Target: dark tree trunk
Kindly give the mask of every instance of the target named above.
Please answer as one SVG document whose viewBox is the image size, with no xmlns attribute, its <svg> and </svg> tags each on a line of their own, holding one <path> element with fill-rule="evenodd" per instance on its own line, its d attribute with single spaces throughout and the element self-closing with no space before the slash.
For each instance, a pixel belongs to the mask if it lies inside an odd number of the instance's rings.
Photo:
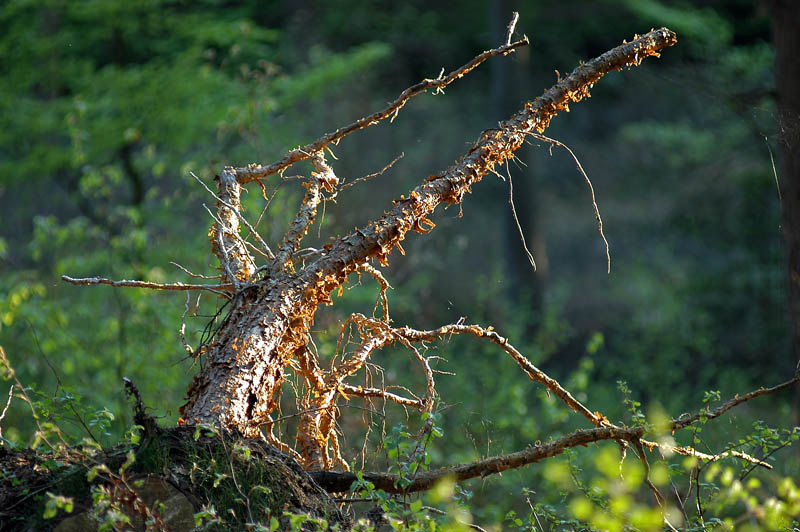
<svg viewBox="0 0 800 532">
<path fill-rule="evenodd" d="M 779 173 L 782 204 L 783 231 L 786 243 L 789 296 L 789 316 L 791 324 L 793 358 L 795 362 L 800 361 L 800 60 L 797 55 L 800 51 L 800 4 L 794 0 L 773 0 L 774 32 L 776 55 L 776 76 L 779 119 L 779 136 L 781 160 Z M 800 395 L 796 405 L 796 416 L 800 420 Z"/>
<path fill-rule="evenodd" d="M 517 219 L 510 214 L 508 183 L 501 189 L 502 198 L 497 204 L 504 205 L 502 217 L 505 248 L 504 259 L 508 298 L 517 305 L 524 305 L 532 316 L 540 316 L 548 262 L 543 227 L 539 222 L 538 194 L 533 182 L 534 174 L 529 148 L 522 146 L 516 155 L 529 166 L 510 164 L 513 181 L 513 196 Z M 491 63 L 490 113 L 489 122 L 493 124 L 512 114 L 529 95 L 530 81 L 529 63 L 530 51 L 525 47 L 513 56 Z M 496 0 L 489 2 L 489 18 L 492 42 L 501 42 L 506 37 L 508 17 L 511 12 L 519 10 L 519 0 Z M 527 244 L 536 261 L 536 271 L 532 266 L 521 240 L 520 228 Z M 530 336 L 536 329 L 535 323 L 531 320 L 525 327 L 526 336 Z"/>
</svg>

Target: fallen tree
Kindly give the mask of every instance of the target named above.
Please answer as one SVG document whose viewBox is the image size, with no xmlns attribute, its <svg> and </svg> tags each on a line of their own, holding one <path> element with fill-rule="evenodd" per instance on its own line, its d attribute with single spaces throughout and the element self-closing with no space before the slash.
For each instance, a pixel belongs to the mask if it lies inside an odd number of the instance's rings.
<svg viewBox="0 0 800 532">
<path fill-rule="evenodd" d="M 428 367 L 428 387 L 422 399 L 402 398 L 382 390 L 363 390 L 344 381 L 360 369 L 373 351 L 396 341 L 410 347 L 426 335 L 403 334 L 390 326 L 385 305 L 383 320 L 372 320 L 356 314 L 348 320 L 358 328 L 362 338 L 361 348 L 330 370 L 323 370 L 309 347 L 309 330 L 319 306 L 332 304 L 331 294 L 345 284 L 350 273 L 365 272 L 378 278 L 384 298 L 386 283 L 372 261 L 385 266 L 393 249 L 404 253 L 401 243 L 409 231 L 428 233 L 435 225 L 429 218 L 440 204 L 458 204 L 484 176 L 505 163 L 530 136 L 541 134 L 555 115 L 588 96 L 590 88 L 606 73 L 638 64 L 676 42 L 675 34 L 664 28 L 634 39 L 584 64 L 496 128 L 485 130 L 457 164 L 428 179 L 394 203 L 382 216 L 319 250 L 301 250 L 301 243 L 323 200 L 335 197 L 341 184 L 325 156 L 325 149 L 349 134 L 396 115 L 409 99 L 431 89 L 440 90 L 466 74 L 490 57 L 507 54 L 529 42 L 524 38 L 484 53 L 446 76 L 422 82 L 406 90 L 388 107 L 288 154 L 279 161 L 268 166 L 226 167 L 217 178 L 216 209 L 210 235 L 212 250 L 220 262 L 220 283 L 212 285 L 163 284 L 63 277 L 65 281 L 77 284 L 107 284 L 169 290 L 211 290 L 228 300 L 224 317 L 209 339 L 191 354 L 204 359 L 204 366 L 187 391 L 188 402 L 181 408 L 181 424 L 217 426 L 250 437 L 265 435 L 270 442 L 299 459 L 306 469 L 331 469 L 334 461 L 346 467 L 338 452 L 335 431 L 335 400 L 342 392 L 352 396 L 381 397 L 430 412 L 436 390 Z M 240 195 L 244 186 L 282 172 L 292 164 L 310 159 L 316 170 L 302 182 L 306 192 L 296 216 L 274 252 L 240 213 Z M 306 405 L 298 433 L 299 453 L 271 436 L 272 416 L 279 399 L 280 387 L 288 370 L 300 374 L 312 389 L 316 398 Z M 571 408 L 581 411 L 597 426 L 602 419 L 582 406 L 518 354 L 517 358 L 531 378 L 536 378 L 565 398 Z M 244 225 L 255 242 L 247 242 L 240 233 Z"/>
<path fill-rule="evenodd" d="M 459 481 L 516 468 L 556 455 L 568 448 L 604 440 L 616 441 L 623 450 L 632 446 L 646 466 L 646 449 L 682 454 L 711 462 L 732 455 L 758 466 L 769 467 L 768 463 L 738 451 L 710 454 L 645 437 L 653 428 L 618 426 L 578 401 L 569 391 L 539 369 L 491 327 L 458 323 L 426 331 L 391 324 L 386 293 L 389 284 L 378 268 L 387 265 L 393 249 L 405 254 L 401 243 L 409 232 L 428 233 L 436 227 L 431 217 L 439 205 L 459 204 L 487 174 L 496 173 L 530 137 L 558 144 L 542 135 L 553 117 L 589 95 L 590 90 L 606 73 L 639 65 L 645 59 L 676 43 L 676 35 L 665 27 L 637 37 L 580 66 L 510 118 L 483 132 L 458 162 L 440 173 L 423 178 L 418 186 L 392 203 L 382 216 L 316 250 L 301 245 L 321 205 L 358 181 L 344 183 L 337 175 L 326 153 L 346 136 L 396 116 L 411 98 L 429 91 L 440 91 L 492 57 L 508 54 L 529 43 L 526 38 L 512 42 L 515 21 L 511 22 L 506 43 L 482 54 L 447 75 L 423 81 L 405 90 L 388 107 L 290 152 L 274 164 L 224 168 L 216 179 L 216 191 L 205 186 L 216 202 L 209 238 L 220 272 L 213 284 L 155 283 L 146 281 L 61 277 L 72 284 L 210 292 L 225 301 L 199 347 L 184 345 L 190 356 L 201 361 L 201 369 L 189 387 L 178 425 L 209 429 L 223 435 L 264 440 L 302 465 L 318 485 L 333 493 L 347 491 L 357 480 L 366 480 L 385 492 L 402 493 L 426 490 L 446 476 Z M 530 379 L 538 382 L 588 421 L 590 427 L 519 452 L 419 474 L 409 484 L 388 473 L 353 474 L 343 456 L 337 434 L 338 398 L 375 398 L 421 411 L 425 420 L 414 455 L 422 452 L 422 443 L 433 428 L 432 414 L 437 396 L 434 373 L 427 358 L 418 345 L 456 334 L 469 335 L 492 342 L 510 357 Z M 283 172 L 300 161 L 310 161 L 315 170 L 300 180 L 306 191 L 295 216 L 278 244 L 269 245 L 242 214 L 240 197 L 244 188 L 268 179 L 287 180 Z M 378 318 L 355 313 L 341 324 L 340 340 L 329 368 L 324 368 L 312 345 L 311 327 L 320 306 L 333 304 L 331 295 L 347 283 L 350 274 L 370 274 L 379 285 L 382 313 Z M 425 374 L 426 389 L 415 394 L 399 383 L 371 388 L 352 384 L 354 376 L 366 366 L 375 351 L 396 344 L 411 351 Z M 284 381 L 293 373 L 306 388 L 294 391 L 299 407 L 296 446 L 275 436 L 274 429 Z M 795 385 L 797 376 L 781 385 L 736 398 L 714 411 L 673 420 L 660 430 L 674 431 L 717 416 L 743 401 Z M 353 329 L 359 336 L 358 346 L 349 353 L 342 345 L 345 334 Z M 601 236 L 603 225 L 592 193 L 592 198 Z M 665 498 L 650 484 L 659 505 Z"/>
</svg>

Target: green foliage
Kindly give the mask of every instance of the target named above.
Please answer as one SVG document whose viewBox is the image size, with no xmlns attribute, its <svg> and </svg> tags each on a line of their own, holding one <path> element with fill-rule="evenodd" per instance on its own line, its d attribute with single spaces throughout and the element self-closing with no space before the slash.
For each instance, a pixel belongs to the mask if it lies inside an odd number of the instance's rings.
<svg viewBox="0 0 800 532">
<path fill-rule="evenodd" d="M 162 0 L 129 3 L 106 0 L 75 2 L 13 0 L 3 7 L 0 20 L 5 30 L 0 38 L 4 74 L 0 82 L 0 198 L 18 197 L 11 209 L 22 228 L 0 238 L 2 265 L 0 288 L 0 339 L 24 381 L 44 390 L 59 389 L 63 380 L 72 395 L 90 395 L 92 404 L 105 406 L 120 422 L 110 424 L 110 432 L 117 439 L 130 420 L 123 405 L 120 378 L 127 376 L 140 385 L 145 397 L 159 397 L 155 408 L 173 423 L 190 375 L 177 335 L 183 303 L 180 297 L 131 290 L 114 291 L 76 288 L 56 281 L 60 275 L 145 279 L 155 281 L 186 280 L 184 274 L 167 263 L 174 260 L 199 273 L 208 273 L 207 219 L 199 205 L 206 200 L 188 175 L 190 169 L 209 179 L 214 161 L 251 161 L 252 153 L 296 143 L 299 125 L 261 126 L 291 114 L 293 105 L 315 98 L 388 57 L 392 49 L 384 43 L 369 43 L 335 53 L 318 44 L 308 61 L 282 63 L 282 31 L 257 23 L 262 6 L 227 7 L 217 2 L 185 4 Z M 21 443 L 33 430 L 22 409 L 14 404 L 7 420 L 7 438 Z M 194 322 L 189 324 L 189 339 L 193 342 L 218 303 L 203 296 Z"/>
<path fill-rule="evenodd" d="M 48 492 L 46 493 L 47 499 L 43 516 L 44 519 L 50 519 L 56 516 L 61 509 L 68 514 L 72 512 L 74 508 L 74 501 L 72 497 L 67 497 L 53 494 Z"/>
</svg>

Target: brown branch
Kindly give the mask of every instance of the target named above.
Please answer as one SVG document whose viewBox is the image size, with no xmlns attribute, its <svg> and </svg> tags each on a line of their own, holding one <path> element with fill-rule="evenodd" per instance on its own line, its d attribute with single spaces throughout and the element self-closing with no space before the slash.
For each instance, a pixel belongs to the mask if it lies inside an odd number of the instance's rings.
<svg viewBox="0 0 800 532">
<path fill-rule="evenodd" d="M 374 350 L 382 348 L 393 340 L 388 331 L 374 330 L 374 334 L 368 334 L 363 331 L 364 324 L 359 315 L 350 318 L 359 326 L 363 342 L 350 358 L 342 362 L 323 377 L 318 367 L 311 369 L 308 362 L 303 369 L 303 375 L 315 384 L 314 396 L 304 407 L 305 411 L 301 418 L 297 433 L 297 438 L 303 458 L 302 464 L 307 469 L 330 469 L 332 464 L 328 451 L 329 441 L 335 454 L 337 453 L 338 443 L 334 425 L 336 416 L 334 406 L 336 397 L 341 393 L 340 386 L 346 378 L 359 370 Z M 336 460 L 341 464 L 344 460 Z M 343 467 L 348 468 L 345 462 Z"/>
<path fill-rule="evenodd" d="M 199 285 L 178 283 L 158 283 L 134 280 L 122 280 L 116 281 L 105 278 L 94 277 L 88 278 L 74 278 L 62 274 L 61 279 L 66 282 L 77 285 L 95 285 L 104 284 L 116 287 L 131 287 L 152 289 L 159 290 L 185 291 L 198 290 L 207 290 L 227 297 L 227 294 L 222 293 L 223 290 L 230 290 L 234 288 L 233 284 Z"/>
<path fill-rule="evenodd" d="M 632 441 L 641 437 L 644 431 L 642 427 L 625 428 L 613 427 L 599 427 L 591 429 L 580 430 L 560 438 L 550 443 L 531 446 L 519 452 L 491 457 L 478 461 L 420 473 L 407 488 L 400 488 L 398 483 L 400 479 L 398 475 L 393 474 L 365 472 L 362 479 L 374 483 L 376 488 L 391 493 L 409 493 L 430 490 L 440 479 L 449 478 L 456 482 L 503 472 L 510 469 L 515 469 L 563 453 L 565 449 L 605 440 Z M 311 472 L 312 478 L 325 489 L 330 492 L 339 492 L 348 491 L 352 483 L 358 478 L 353 473 Z"/>
<path fill-rule="evenodd" d="M 710 420 L 719 417 L 731 409 L 747 401 L 760 396 L 774 393 L 789 387 L 800 382 L 800 375 L 796 375 L 794 378 L 770 388 L 760 388 L 741 396 L 737 394 L 731 399 L 725 403 L 714 409 L 706 412 L 701 412 L 692 416 L 682 417 L 671 422 L 671 431 L 679 430 L 693 424 L 702 418 Z"/>
<path fill-rule="evenodd" d="M 308 159 L 312 153 L 319 152 L 328 145 L 337 143 L 344 137 L 354 132 L 376 124 L 384 119 L 395 116 L 409 100 L 431 89 L 441 90 L 456 80 L 464 76 L 489 58 L 500 55 L 505 55 L 520 47 L 530 44 L 526 36 L 522 39 L 479 54 L 469 62 L 444 77 L 439 77 L 435 79 L 426 79 L 404 90 L 393 102 L 383 109 L 323 136 L 314 142 L 303 147 L 293 150 L 278 161 L 268 166 L 255 165 L 239 168 L 230 168 L 241 185 L 279 172 L 297 162 Z"/>
<path fill-rule="evenodd" d="M 450 324 L 434 330 L 424 331 L 415 330 L 408 327 L 393 329 L 397 334 L 413 341 L 433 341 L 454 334 L 470 334 L 479 338 L 485 338 L 493 342 L 513 358 L 531 380 L 539 382 L 556 395 L 571 409 L 581 414 L 596 426 L 606 423 L 602 415 L 592 412 L 575 398 L 554 379 L 545 374 L 529 361 L 502 336 L 490 328 L 486 329 L 476 325 L 466 325 Z"/>
<path fill-rule="evenodd" d="M 637 451 L 641 462 L 644 468 L 645 474 L 645 482 L 654 494 L 657 503 L 660 507 L 664 508 L 664 497 L 650 479 L 651 473 L 650 466 L 643 446 L 641 440 L 635 440 L 632 442 Z"/>
<path fill-rule="evenodd" d="M 610 426 L 579 430 L 547 444 L 538 444 L 518 452 L 496 456 L 465 464 L 461 464 L 421 473 L 405 488 L 399 487 L 400 476 L 394 474 L 365 472 L 362 479 L 373 483 L 377 489 L 381 489 L 389 493 L 410 493 L 429 490 L 441 479 L 448 478 L 458 482 L 499 473 L 511 469 L 515 469 L 562 454 L 566 449 L 606 440 L 633 442 L 640 440 L 645 431 L 644 427 L 633 427 L 627 428 Z M 329 492 L 339 492 L 348 491 L 352 483 L 358 479 L 354 473 L 339 473 L 327 471 L 309 473 L 319 485 Z M 684 456 L 693 456 L 706 461 L 715 461 L 731 456 L 756 462 L 760 465 L 771 469 L 771 466 L 742 453 L 734 454 L 730 451 L 716 455 L 710 455 L 685 447 L 666 448 Z"/>
<path fill-rule="evenodd" d="M 298 348 L 308 343 L 308 332 L 319 304 L 331 304 L 331 293 L 374 257 L 383 266 L 395 246 L 403 253 L 401 243 L 408 231 L 428 232 L 434 225 L 428 218 L 440 204 L 458 203 L 484 175 L 513 156 L 514 151 L 524 144 L 529 133 L 543 131 L 555 115 L 588 95 L 588 89 L 608 72 L 639 64 L 645 57 L 658 55 L 658 50 L 676 43 L 675 34 L 663 28 L 622 45 L 583 65 L 497 128 L 485 131 L 458 163 L 416 187 L 407 197 L 401 196 L 382 217 L 322 248 L 319 254 L 295 273 L 291 271 L 300 240 L 313 220 L 317 200 L 306 197 L 277 257 L 272 264 L 269 282 L 259 282 L 254 297 L 218 335 L 218 347 L 209 355 L 205 371 L 195 379 L 188 391 L 189 401 L 181 411 L 185 422 L 228 425 L 248 435 L 275 408 L 285 367 L 297 364 Z M 301 445 L 304 461 L 318 463 L 311 453 L 327 453 L 328 438 L 336 438 L 333 415 L 301 422 L 297 439 L 306 438 L 306 444 Z M 505 347 L 530 376 L 543 382 L 571 406 L 597 425 L 608 424 L 602 415 L 591 412 L 514 350 Z M 239 188 L 242 184 L 263 176 L 261 167 L 251 166 L 240 173 L 230 166 L 221 173 L 219 198 L 237 208 Z M 364 366 L 357 355 L 333 368 L 320 395 L 313 398 L 320 404 L 329 402 L 338 393 L 341 376 Z M 241 245 L 231 234 L 239 222 L 234 213 L 227 213 L 219 230 L 229 241 L 220 243 L 215 252 L 226 252 L 243 267 L 248 266 L 243 255 L 231 246 Z M 296 160 L 321 157 L 321 149 L 340 137 L 324 137 L 291 160 L 291 155 L 272 169 L 277 171 Z M 333 189 L 338 180 L 314 162 L 318 171 L 307 184 L 315 198 L 321 196 L 320 186 Z M 369 342 L 364 336 L 389 335 L 392 341 L 417 341 L 382 323 L 362 329 L 362 341 Z M 235 265 L 231 269 L 238 281 L 247 282 L 253 274 Z M 471 334 L 489 338 L 503 346 L 508 342 L 481 329 L 472 329 Z M 465 74 L 479 63 L 480 57 L 450 76 L 454 79 Z M 304 369 L 315 383 L 317 370 L 308 359 Z M 450 77 L 434 80 L 418 89 L 437 87 L 447 82 Z M 369 120 L 349 130 L 368 126 Z M 223 193 L 223 184 L 235 202 Z M 432 393 L 429 378 L 428 406 Z M 407 99 L 407 95 L 394 110 L 398 110 Z M 222 253 L 223 266 L 229 259 Z M 265 371 L 265 365 L 278 371 Z M 365 318 L 359 326 L 369 325 Z"/>
<path fill-rule="evenodd" d="M 652 449 L 657 448 L 685 456 L 692 456 L 707 461 L 716 461 L 729 457 L 735 457 L 771 470 L 771 465 L 739 451 L 727 451 L 714 455 L 700 452 L 691 447 L 674 446 L 647 441 L 642 438 L 647 430 L 645 426 L 629 427 L 602 426 L 589 429 L 579 430 L 547 444 L 538 444 L 512 454 L 496 456 L 465 464 L 461 464 L 422 473 L 406 488 L 399 488 L 399 476 L 385 473 L 363 473 L 363 479 L 372 482 L 376 488 L 392 493 L 407 493 L 430 490 L 441 478 L 450 478 L 456 482 L 497 473 L 510 469 L 514 469 L 561 454 L 565 449 L 600 441 L 609 440 L 634 444 L 643 456 L 643 446 Z M 354 474 L 324 471 L 309 473 L 323 488 L 330 492 L 341 492 L 348 491 L 350 486 L 358 477 Z M 735 406 L 756 397 L 777 392 L 799 381 L 800 375 L 786 382 L 771 388 L 762 388 L 733 399 L 714 411 L 714 417 L 718 417 Z M 692 416 L 681 422 L 682 429 L 700 420 L 700 416 Z"/>
</svg>

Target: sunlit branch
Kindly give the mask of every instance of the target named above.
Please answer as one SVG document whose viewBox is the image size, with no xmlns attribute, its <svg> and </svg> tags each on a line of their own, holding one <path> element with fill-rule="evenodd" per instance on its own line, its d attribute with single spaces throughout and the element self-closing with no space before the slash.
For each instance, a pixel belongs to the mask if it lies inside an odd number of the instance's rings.
<svg viewBox="0 0 800 532">
<path fill-rule="evenodd" d="M 305 146 L 291 151 L 280 160 L 268 166 L 254 165 L 232 169 L 238 181 L 242 184 L 277 173 L 295 163 L 310 158 L 311 154 L 318 152 L 330 144 L 335 144 L 344 137 L 354 132 L 376 124 L 387 118 L 395 116 L 404 105 L 411 99 L 429 90 L 434 89 L 439 92 L 454 81 L 464 76 L 489 58 L 499 55 L 505 55 L 520 47 L 530 44 L 526 36 L 522 39 L 479 54 L 469 62 L 445 76 L 434 79 L 426 79 L 404 90 L 391 104 L 379 111 L 325 135 L 314 142 Z"/>
<path fill-rule="evenodd" d="M 116 281 L 105 278 L 94 277 L 88 278 L 74 278 L 62 274 L 61 279 L 68 283 L 78 285 L 98 285 L 103 284 L 118 287 L 127 287 L 144 288 L 158 290 L 186 291 L 199 290 L 205 290 L 217 293 L 228 296 L 220 291 L 230 290 L 234 288 L 233 284 L 197 285 L 193 284 L 175 283 L 159 283 L 135 280 L 120 280 Z"/>
</svg>

